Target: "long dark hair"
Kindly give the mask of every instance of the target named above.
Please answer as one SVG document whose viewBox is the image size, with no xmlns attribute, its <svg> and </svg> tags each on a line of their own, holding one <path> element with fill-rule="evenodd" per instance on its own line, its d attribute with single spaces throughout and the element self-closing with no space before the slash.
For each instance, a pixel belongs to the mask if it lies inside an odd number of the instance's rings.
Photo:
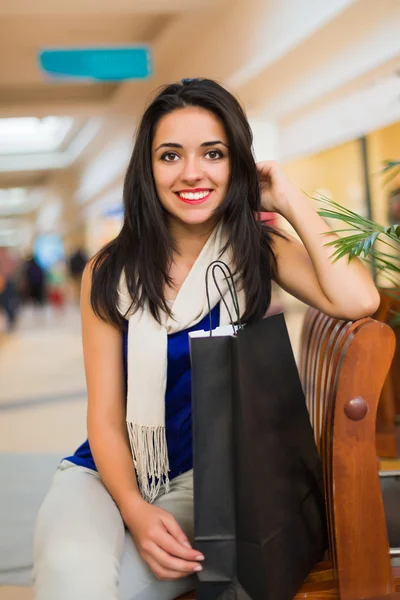
<svg viewBox="0 0 400 600">
<path fill-rule="evenodd" d="M 172 257 L 173 245 L 168 229 L 166 215 L 157 195 L 152 169 L 152 143 L 157 125 L 162 117 L 175 110 L 190 106 L 200 107 L 210 111 L 220 119 L 226 131 L 230 152 L 230 180 L 226 197 L 218 209 L 218 217 L 223 220 L 236 269 L 240 273 L 246 298 L 246 312 L 242 319 L 247 322 L 263 317 L 270 303 L 271 297 L 271 280 L 276 274 L 276 259 L 272 249 L 271 228 L 260 221 L 260 192 L 258 176 L 252 150 L 252 133 L 244 111 L 234 96 L 216 82 L 208 79 L 191 79 L 163 87 L 145 111 L 138 129 L 133 153 L 126 173 L 123 196 L 124 204 L 124 219 L 122 228 L 118 236 L 98 252 L 93 261 L 91 301 L 94 312 L 103 319 L 119 327 L 123 325 L 123 318 L 118 310 L 118 286 L 123 268 L 132 300 L 132 306 L 137 309 L 147 305 L 155 318 L 160 322 L 161 311 L 171 312 L 164 298 L 165 284 L 170 284 L 169 269 Z"/>
</svg>

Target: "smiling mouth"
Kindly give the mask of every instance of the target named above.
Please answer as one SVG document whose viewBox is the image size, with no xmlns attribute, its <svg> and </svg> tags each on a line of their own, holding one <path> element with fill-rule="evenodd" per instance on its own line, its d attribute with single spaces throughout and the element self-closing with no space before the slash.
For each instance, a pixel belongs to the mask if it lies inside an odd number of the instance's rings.
<svg viewBox="0 0 400 600">
<path fill-rule="evenodd" d="M 194 205 L 195 204 L 201 204 L 208 200 L 211 195 L 213 191 L 212 189 L 196 192 L 174 192 L 180 200 L 185 203 Z"/>
</svg>

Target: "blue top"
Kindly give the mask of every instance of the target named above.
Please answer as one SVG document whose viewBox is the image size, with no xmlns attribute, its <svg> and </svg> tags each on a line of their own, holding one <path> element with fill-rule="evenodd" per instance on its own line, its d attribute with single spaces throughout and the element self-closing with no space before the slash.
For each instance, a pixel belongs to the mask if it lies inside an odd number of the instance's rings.
<svg viewBox="0 0 400 600">
<path fill-rule="evenodd" d="M 202 330 L 209 331 L 209 318 L 208 313 L 205 318 L 192 327 L 168 336 L 168 344 L 167 383 L 165 399 L 166 405 L 166 431 L 170 469 L 169 478 L 171 479 L 193 468 L 192 445 L 191 400 L 191 371 L 189 349 L 189 338 L 188 333 L 195 330 Z M 90 447 L 87 439 L 76 451 L 74 455 L 66 458 L 71 462 L 97 471 Z M 213 329 L 218 327 L 220 318 L 220 308 L 218 303 L 211 312 Z M 123 356 L 125 372 L 125 377 L 127 372 L 127 329 L 123 334 Z"/>
</svg>

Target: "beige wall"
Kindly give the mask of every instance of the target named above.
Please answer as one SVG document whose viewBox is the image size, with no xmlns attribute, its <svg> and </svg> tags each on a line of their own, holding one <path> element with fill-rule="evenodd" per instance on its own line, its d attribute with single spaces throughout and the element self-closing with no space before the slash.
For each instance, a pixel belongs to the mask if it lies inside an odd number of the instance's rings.
<svg viewBox="0 0 400 600">
<path fill-rule="evenodd" d="M 364 216 L 368 216 L 365 189 L 363 179 L 361 145 L 359 141 L 355 140 L 315 155 L 285 164 L 285 171 L 293 183 L 309 195 L 313 195 L 317 192 L 323 193 L 339 203 Z M 388 202 L 390 191 L 400 187 L 400 174 L 388 184 L 384 184 L 385 176 L 380 173 L 384 160 L 400 160 L 400 121 L 392 125 L 370 133 L 367 138 L 368 167 L 371 198 L 372 219 L 385 226 L 389 223 Z M 391 284 L 382 276 L 378 275 L 378 284 L 386 286 Z M 331 227 L 337 229 L 338 222 L 330 222 Z M 388 248 L 382 246 L 383 251 Z"/>
<path fill-rule="evenodd" d="M 350 142 L 308 157 L 286 163 L 284 167 L 287 174 L 293 183 L 309 195 L 313 195 L 318 191 L 326 194 L 339 203 L 363 215 L 367 215 L 363 177 L 361 147 L 358 139 Z M 384 185 L 384 176 L 379 174 L 384 160 L 396 159 L 400 161 L 400 122 L 368 134 L 367 139 L 369 177 L 371 193 L 372 218 L 382 224 L 388 224 L 388 197 L 391 190 L 400 186 L 400 174 L 388 184 Z"/>
<path fill-rule="evenodd" d="M 362 212 L 365 206 L 364 201 L 365 195 L 364 190 L 360 142 L 356 140 L 302 159 L 289 162 L 284 165 L 285 171 L 294 185 L 313 197 L 319 193 L 323 194 L 354 211 Z"/>
<path fill-rule="evenodd" d="M 367 139 L 368 143 L 369 167 L 373 214 L 373 219 L 384 225 L 388 224 L 388 197 L 391 190 L 400 187 L 400 174 L 387 185 L 384 184 L 385 176 L 379 174 L 384 160 L 400 160 L 400 121 L 388 127 L 376 131 L 369 134 Z"/>
</svg>

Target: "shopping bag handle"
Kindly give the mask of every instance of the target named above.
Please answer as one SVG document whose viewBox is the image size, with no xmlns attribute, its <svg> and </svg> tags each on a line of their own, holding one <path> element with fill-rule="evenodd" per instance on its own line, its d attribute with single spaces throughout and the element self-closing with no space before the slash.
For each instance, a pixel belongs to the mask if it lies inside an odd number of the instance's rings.
<svg viewBox="0 0 400 600">
<path fill-rule="evenodd" d="M 237 317 L 236 321 L 238 330 L 243 328 L 240 316 L 240 311 L 238 298 L 232 272 L 228 265 L 224 262 L 220 260 L 212 261 L 207 269 L 205 278 L 206 288 L 206 292 L 209 315 L 210 331 L 210 337 L 212 337 L 212 322 L 211 307 L 209 291 L 209 272 L 211 271 L 214 282 L 226 309 L 233 329 L 234 335 L 237 333 L 231 312 L 223 295 L 216 279 L 216 270 L 220 269 L 225 277 L 231 297 L 233 306 Z"/>
</svg>

